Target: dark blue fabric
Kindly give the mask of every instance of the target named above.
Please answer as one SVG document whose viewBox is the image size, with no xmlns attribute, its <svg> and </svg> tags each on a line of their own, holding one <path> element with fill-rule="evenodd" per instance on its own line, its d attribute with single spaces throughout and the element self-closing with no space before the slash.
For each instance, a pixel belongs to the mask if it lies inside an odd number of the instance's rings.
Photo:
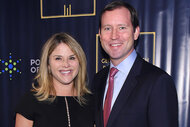
<svg viewBox="0 0 190 127">
<path fill-rule="evenodd" d="M 101 49 L 98 37 L 98 32 L 99 14 L 101 10 L 106 4 L 113 0 L 42 0 L 1 0 L 0 3 L 0 96 L 1 100 L 0 111 L 1 118 L 0 123 L 0 127 L 14 127 L 14 109 L 20 98 L 27 90 L 31 88 L 31 82 L 35 75 L 39 65 L 39 59 L 42 46 L 47 39 L 53 34 L 59 32 L 66 32 L 72 35 L 75 39 L 79 41 L 83 48 L 86 54 L 88 63 L 88 72 L 89 80 L 91 81 L 95 73 L 108 63 L 101 53 Z M 179 119 L 180 127 L 190 127 L 189 103 L 190 89 L 190 34 L 190 0 L 124 0 L 133 5 L 137 10 L 139 14 L 141 33 L 137 49 L 145 59 L 168 72 L 174 79 L 178 94 L 179 102 Z M 68 11 L 71 4 L 71 16 L 64 14 L 64 4 Z"/>
</svg>

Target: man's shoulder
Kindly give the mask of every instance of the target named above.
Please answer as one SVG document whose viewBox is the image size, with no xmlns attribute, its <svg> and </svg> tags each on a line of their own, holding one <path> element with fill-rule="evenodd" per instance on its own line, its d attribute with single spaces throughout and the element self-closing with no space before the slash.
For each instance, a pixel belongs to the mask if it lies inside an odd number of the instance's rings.
<svg viewBox="0 0 190 127">
<path fill-rule="evenodd" d="M 150 79 L 151 76 L 151 80 L 155 80 L 161 77 L 166 77 L 164 78 L 172 79 L 172 77 L 164 70 L 159 67 L 148 62 L 144 60 L 143 61 L 140 73 L 141 77 L 142 76 L 141 78 L 145 80 L 146 79 Z"/>
</svg>

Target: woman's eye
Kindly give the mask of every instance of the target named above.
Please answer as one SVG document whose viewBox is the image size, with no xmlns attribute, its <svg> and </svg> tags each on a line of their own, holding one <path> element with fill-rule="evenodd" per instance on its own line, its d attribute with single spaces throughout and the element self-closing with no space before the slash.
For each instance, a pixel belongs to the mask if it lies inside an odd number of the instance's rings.
<svg viewBox="0 0 190 127">
<path fill-rule="evenodd" d="M 60 59 L 62 58 L 59 57 L 55 58 L 55 60 L 62 60 Z"/>
<path fill-rule="evenodd" d="M 68 59 L 72 60 L 75 60 L 76 58 L 73 56 Z"/>
</svg>

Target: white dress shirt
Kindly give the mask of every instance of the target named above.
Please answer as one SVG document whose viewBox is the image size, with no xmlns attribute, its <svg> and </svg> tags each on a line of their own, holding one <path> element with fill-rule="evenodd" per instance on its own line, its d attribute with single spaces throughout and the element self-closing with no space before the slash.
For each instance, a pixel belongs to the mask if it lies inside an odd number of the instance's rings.
<svg viewBox="0 0 190 127">
<path fill-rule="evenodd" d="M 135 50 L 126 58 L 126 59 L 122 61 L 119 65 L 115 66 L 111 63 L 111 60 L 110 63 L 110 70 L 113 67 L 117 68 L 119 70 L 114 77 L 114 84 L 113 95 L 112 99 L 111 108 L 112 108 L 115 101 L 117 97 L 118 96 L 121 89 L 127 77 L 130 70 L 131 69 L 134 62 L 137 56 L 137 54 Z M 103 103 L 104 104 L 105 99 L 108 87 L 109 79 L 109 74 L 108 72 L 108 76 L 105 89 Z"/>
</svg>

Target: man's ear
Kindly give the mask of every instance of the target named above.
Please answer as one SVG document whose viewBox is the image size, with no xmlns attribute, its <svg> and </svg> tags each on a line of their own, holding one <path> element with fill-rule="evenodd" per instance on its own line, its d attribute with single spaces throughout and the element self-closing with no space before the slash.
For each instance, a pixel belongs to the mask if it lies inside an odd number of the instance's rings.
<svg viewBox="0 0 190 127">
<path fill-rule="evenodd" d="M 139 36 L 140 32 L 140 27 L 138 25 L 135 29 L 134 36 L 134 40 L 137 40 Z"/>
<path fill-rule="evenodd" d="M 101 31 L 99 27 L 99 36 L 101 39 L 101 33 L 100 35 Z"/>
</svg>

